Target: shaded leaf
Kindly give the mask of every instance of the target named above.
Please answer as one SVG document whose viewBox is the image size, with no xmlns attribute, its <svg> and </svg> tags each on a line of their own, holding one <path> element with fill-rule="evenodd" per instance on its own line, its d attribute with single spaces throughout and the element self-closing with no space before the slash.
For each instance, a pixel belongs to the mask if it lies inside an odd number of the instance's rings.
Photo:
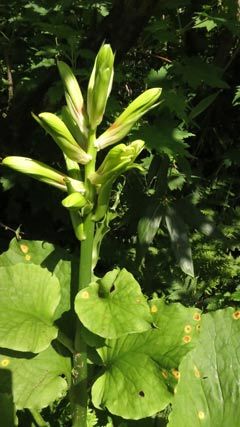
<svg viewBox="0 0 240 427">
<path fill-rule="evenodd" d="M 168 206 L 165 219 L 170 238 L 172 245 L 173 250 L 180 267 L 182 271 L 191 276 L 194 276 L 194 270 L 192 258 L 192 253 L 190 244 L 188 236 L 188 229 L 186 224 L 176 210 L 172 207 Z"/>
<path fill-rule="evenodd" d="M 135 136 L 142 138 L 146 143 L 147 147 L 151 149 L 155 149 L 159 153 L 163 153 L 169 156 L 173 156 L 175 158 L 179 156 L 182 157 L 189 155 L 187 150 L 188 146 L 184 141 L 187 138 L 194 135 L 193 134 L 177 126 L 176 122 L 168 118 L 163 118 L 158 126 L 142 126 Z"/>
<path fill-rule="evenodd" d="M 202 113 L 204 111 L 214 102 L 217 97 L 219 93 L 219 91 L 215 93 L 206 97 L 199 102 L 191 111 L 189 115 L 189 119 L 192 120 Z"/>
<path fill-rule="evenodd" d="M 159 202 L 155 203 L 150 203 L 150 205 L 145 215 L 139 220 L 137 229 L 138 237 L 138 238 L 140 245 L 145 245 L 149 246 L 152 242 L 155 236 L 156 235 L 161 223 L 163 213 L 163 209 Z"/>
<path fill-rule="evenodd" d="M 224 70 L 211 63 L 208 63 L 199 57 L 195 56 L 190 57 L 186 57 L 182 63 L 175 63 L 175 68 L 174 70 L 177 75 L 181 75 L 183 81 L 189 84 L 192 88 L 196 88 L 203 83 L 211 87 L 216 88 L 227 88 L 230 86 L 222 79 L 222 75 Z"/>
<path fill-rule="evenodd" d="M 2 426 L 7 427 L 12 427 L 14 426 L 15 410 L 13 402 L 12 389 L 12 376 L 11 372 L 7 369 L 0 369 L 0 408 L 1 420 Z"/>
<path fill-rule="evenodd" d="M 185 223 L 194 228 L 200 231 L 207 236 L 209 236 L 213 234 L 216 228 L 214 222 L 204 214 L 186 198 L 182 198 L 182 199 L 177 200 L 174 204 L 176 210 L 181 216 Z"/>
</svg>

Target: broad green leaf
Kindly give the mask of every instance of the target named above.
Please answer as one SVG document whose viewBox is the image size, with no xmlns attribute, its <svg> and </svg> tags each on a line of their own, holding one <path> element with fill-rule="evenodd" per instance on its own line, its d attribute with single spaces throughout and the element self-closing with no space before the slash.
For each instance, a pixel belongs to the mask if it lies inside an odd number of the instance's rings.
<svg viewBox="0 0 240 427">
<path fill-rule="evenodd" d="M 18 264 L 14 266 L 4 267 L 0 267 L 0 346 L 21 351 L 29 351 L 35 353 L 45 350 L 57 335 L 57 329 L 53 324 L 55 311 L 60 301 L 60 286 L 57 277 L 51 274 L 48 270 L 32 264 L 28 265 L 22 264 Z"/>
<path fill-rule="evenodd" d="M 40 409 L 46 407 L 51 403 L 65 395 L 67 391 L 70 380 L 71 367 L 70 358 L 63 357 L 59 354 L 50 346 L 48 349 L 32 358 L 27 359 L 18 357 L 16 358 L 5 355 L 0 355 L 0 367 L 11 371 L 13 382 L 13 392 L 14 402 L 17 409 L 22 409 L 26 408 L 33 409 Z"/>
<path fill-rule="evenodd" d="M 8 250 L 0 255 L 0 267 L 10 266 L 14 265 L 18 263 L 25 263 L 27 264 L 32 263 L 40 265 L 51 255 L 51 259 L 53 258 L 52 256 L 55 249 L 54 245 L 43 241 L 37 241 L 23 240 L 25 239 L 18 240 L 15 238 L 11 240 Z M 57 263 L 55 256 L 53 261 Z M 45 265 L 47 268 L 49 266 Z M 53 271 L 53 269 L 50 270 Z"/>
<path fill-rule="evenodd" d="M 114 341 L 107 341 L 108 346 L 98 351 L 106 367 L 106 372 L 99 378 L 95 382 L 92 389 L 92 396 L 93 402 L 96 407 L 105 407 L 112 413 L 120 416 L 124 418 L 135 419 L 143 418 L 152 415 L 166 407 L 172 401 L 172 395 L 166 385 L 157 362 L 151 356 L 151 350 L 157 343 L 157 330 L 154 330 L 139 334 L 132 334 Z"/>
<path fill-rule="evenodd" d="M 63 312 L 70 310 L 70 287 L 71 281 L 77 278 L 76 265 L 77 262 L 74 256 L 70 254 L 64 249 L 44 241 L 18 240 L 14 238 L 10 243 L 8 250 L 0 255 L 0 267 L 14 265 L 18 263 L 23 263 L 27 264 L 31 263 L 45 267 L 51 272 L 54 272 L 58 279 L 61 287 L 61 299 L 54 316 L 55 319 L 59 318 Z"/>
<path fill-rule="evenodd" d="M 150 301 L 151 311 L 153 318 L 154 325 L 158 328 L 158 343 L 164 342 L 164 345 L 159 345 L 162 347 L 156 349 L 156 358 L 160 357 L 161 363 L 163 363 L 165 367 L 177 367 L 185 354 L 189 351 L 194 348 L 198 340 L 201 321 L 201 312 L 195 308 L 187 308 L 179 303 L 169 304 L 165 304 L 163 300 L 159 299 L 154 299 Z"/>
<path fill-rule="evenodd" d="M 224 427 L 228 426 L 235 427 L 239 427 L 240 408 L 239 404 L 240 394 L 240 390 L 239 386 L 240 380 L 240 349 L 239 345 L 240 333 L 240 311 L 235 311 L 232 307 L 203 315 L 202 327 L 199 341 L 195 349 L 184 358 L 180 366 L 180 372 L 181 376 L 173 403 L 172 412 L 170 416 L 169 427 L 190 427 L 194 426 L 199 427 Z"/>
<path fill-rule="evenodd" d="M 173 397 L 173 390 L 179 377 L 178 366 L 181 359 L 195 344 L 198 334 L 198 327 L 201 317 L 198 310 L 184 307 L 179 304 L 174 304 L 170 306 L 165 305 L 161 300 L 156 299 L 151 302 L 151 310 L 156 327 L 143 333 L 131 334 L 116 340 L 108 340 L 105 347 L 97 349 L 105 367 L 105 373 L 98 378 L 94 384 L 92 390 L 93 403 L 97 407 L 105 407 L 112 413 L 128 419 L 138 419 L 150 416 L 163 409 L 170 403 Z"/>
<path fill-rule="evenodd" d="M 188 230 L 187 226 L 181 217 L 179 212 L 174 209 L 174 208 L 169 206 L 167 209 L 166 216 L 165 218 L 167 227 L 171 241 L 173 250 L 175 254 L 177 260 L 182 271 L 191 276 L 194 276 L 194 269 L 193 265 L 191 248 L 188 236 Z"/>
<path fill-rule="evenodd" d="M 75 302 L 75 310 L 83 325 L 92 332 L 102 337 L 113 339 L 131 333 L 144 331 L 150 328 L 152 319 L 148 305 L 142 293 L 139 285 L 132 275 L 125 269 L 120 271 L 117 269 L 108 273 L 101 279 L 80 291 L 77 295 Z"/>
</svg>

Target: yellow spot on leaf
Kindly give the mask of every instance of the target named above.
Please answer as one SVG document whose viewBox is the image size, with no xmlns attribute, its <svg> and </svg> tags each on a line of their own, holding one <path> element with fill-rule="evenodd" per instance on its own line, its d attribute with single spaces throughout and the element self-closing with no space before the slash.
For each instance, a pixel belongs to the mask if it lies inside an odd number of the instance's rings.
<svg viewBox="0 0 240 427">
<path fill-rule="evenodd" d="M 194 367 L 194 373 L 197 378 L 200 378 L 201 376 L 199 371 L 197 367 L 195 365 Z"/>
<path fill-rule="evenodd" d="M 175 379 L 179 380 L 180 378 L 180 373 L 177 369 L 173 369 L 172 372 L 172 373 L 175 378 Z"/>
<path fill-rule="evenodd" d="M 177 392 L 177 387 L 175 387 L 173 391 L 174 391 L 174 394 L 178 393 Z"/>
<path fill-rule="evenodd" d="M 203 411 L 199 411 L 198 413 L 198 417 L 201 421 L 202 420 L 205 418 L 205 415 Z"/>
<path fill-rule="evenodd" d="M 232 316 L 234 316 L 232 317 L 236 320 L 240 319 L 240 310 L 236 311 L 235 311 Z"/>
<path fill-rule="evenodd" d="M 192 326 L 190 325 L 186 325 L 184 329 L 184 330 L 186 333 L 190 333 L 192 329 Z"/>
<path fill-rule="evenodd" d="M 151 310 L 152 313 L 156 313 L 158 310 L 157 306 L 156 305 L 152 305 Z"/>
<path fill-rule="evenodd" d="M 29 247 L 27 245 L 23 244 L 21 244 L 20 247 L 21 251 L 25 254 L 27 254 L 29 250 Z"/>
<path fill-rule="evenodd" d="M 1 362 L 1 366 L 3 367 L 7 367 L 9 365 L 10 361 L 9 359 L 3 359 Z"/>
<path fill-rule="evenodd" d="M 199 332 L 201 328 L 200 324 L 197 324 L 196 326 L 196 330 Z"/>
<path fill-rule="evenodd" d="M 162 372 L 162 376 L 166 379 L 167 379 L 168 375 L 167 371 L 163 370 Z"/>
<path fill-rule="evenodd" d="M 87 291 L 83 291 L 81 295 L 82 298 L 84 299 L 88 299 L 89 297 L 89 292 Z"/>
<path fill-rule="evenodd" d="M 193 319 L 196 321 L 200 321 L 201 319 L 201 317 L 200 313 L 196 313 L 193 315 Z"/>
<path fill-rule="evenodd" d="M 25 254 L 25 259 L 26 261 L 30 261 L 31 259 L 31 255 L 27 254 L 26 256 Z"/>
<path fill-rule="evenodd" d="M 183 337 L 184 344 L 185 343 L 189 343 L 191 340 L 191 336 L 187 335 Z"/>
</svg>

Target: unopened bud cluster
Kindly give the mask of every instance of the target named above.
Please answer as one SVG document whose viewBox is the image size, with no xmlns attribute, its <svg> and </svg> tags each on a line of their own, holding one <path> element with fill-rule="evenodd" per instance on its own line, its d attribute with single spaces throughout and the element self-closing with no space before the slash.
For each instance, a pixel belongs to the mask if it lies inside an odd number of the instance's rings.
<svg viewBox="0 0 240 427">
<path fill-rule="evenodd" d="M 109 44 L 104 44 L 100 49 L 96 57 L 94 65 L 89 81 L 87 92 L 87 102 L 86 106 L 79 84 L 70 67 L 62 61 L 58 61 L 58 68 L 63 84 L 66 103 L 59 116 L 49 112 L 41 113 L 37 116 L 33 114 L 34 118 L 53 139 L 63 153 L 66 164 L 67 173 L 60 172 L 38 161 L 23 157 L 11 156 L 4 159 L 2 164 L 69 193 L 62 201 L 62 205 L 69 210 L 75 233 L 79 240 L 85 239 L 84 226 L 84 218 L 91 213 L 93 220 L 99 221 L 106 215 L 109 205 L 110 195 L 114 181 L 122 174 L 132 168 L 142 168 L 134 161 L 144 148 L 144 142 L 140 140 L 135 141 L 128 145 L 122 143 L 110 149 L 101 165 L 95 171 L 95 164 L 97 151 L 115 144 L 123 139 L 139 119 L 150 110 L 158 105 L 161 92 L 160 87 L 147 90 L 132 102 L 106 131 L 96 138 L 96 129 L 102 121 L 112 87 L 114 71 L 114 55 Z"/>
</svg>

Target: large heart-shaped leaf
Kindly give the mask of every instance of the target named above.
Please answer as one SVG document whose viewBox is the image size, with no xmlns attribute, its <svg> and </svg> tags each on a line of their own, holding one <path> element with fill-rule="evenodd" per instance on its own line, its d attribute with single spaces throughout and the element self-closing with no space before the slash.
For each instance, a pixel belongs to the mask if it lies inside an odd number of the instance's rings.
<svg viewBox="0 0 240 427">
<path fill-rule="evenodd" d="M 8 250 L 0 255 L 0 267 L 14 265 L 18 263 L 32 264 L 40 265 L 47 268 L 50 272 L 54 272 L 58 279 L 61 287 L 61 299 L 59 304 L 55 313 L 55 319 L 59 318 L 62 314 L 70 309 L 70 286 L 71 280 L 75 281 L 78 274 L 76 266 L 77 261 L 73 255 L 69 254 L 66 250 L 47 242 L 42 241 L 18 240 L 14 238 L 10 243 Z"/>
<path fill-rule="evenodd" d="M 181 303 L 167 304 L 161 299 L 154 299 L 150 301 L 151 311 L 154 323 L 158 329 L 158 338 L 159 348 L 156 348 L 156 353 L 155 357 L 160 357 L 161 363 L 163 362 L 165 367 L 169 366 L 169 368 L 178 366 L 181 360 L 187 352 L 194 348 L 199 338 L 200 325 L 201 321 L 201 314 L 199 310 L 194 308 L 185 308 Z M 160 344 L 164 342 L 164 346 Z"/>
<path fill-rule="evenodd" d="M 51 347 L 49 348 L 31 359 L 10 357 L 5 355 L 0 355 L 0 367 L 12 371 L 13 391 L 14 402 L 17 409 L 29 408 L 30 409 L 40 409 L 45 407 L 54 401 L 62 397 L 67 391 L 70 380 L 71 365 L 70 358 L 63 357 L 59 354 Z"/>
<path fill-rule="evenodd" d="M 183 360 L 180 366 L 181 377 L 179 382 L 173 402 L 172 412 L 170 418 L 169 427 L 190 427 L 194 426 L 199 427 L 224 427 L 228 426 L 235 427 L 239 427 L 240 409 L 239 403 L 240 397 L 240 312 L 231 308 L 221 310 L 203 315 L 203 319 L 199 341 L 195 349 L 188 354 Z"/>
<path fill-rule="evenodd" d="M 45 350 L 53 339 L 57 337 L 57 329 L 53 324 L 54 314 L 60 300 L 60 287 L 58 279 L 47 270 L 35 265 L 18 264 L 14 266 L 4 267 L 0 267 L 0 346 L 21 351 L 29 351 L 35 353 Z"/>
<path fill-rule="evenodd" d="M 196 326 L 200 320 L 199 310 L 184 307 L 179 304 L 168 306 L 158 299 L 151 301 L 151 310 L 154 315 L 154 322 L 157 327 L 143 333 L 133 334 L 114 340 L 108 340 L 105 347 L 97 349 L 105 367 L 105 373 L 98 378 L 94 384 L 92 390 L 93 403 L 97 407 L 106 407 L 112 413 L 128 419 L 138 419 L 150 416 L 163 409 L 172 401 L 173 391 L 179 377 L 178 364 L 183 356 L 192 349 L 198 333 Z"/>
<path fill-rule="evenodd" d="M 130 272 L 124 269 L 120 271 L 116 269 L 106 274 L 103 278 L 80 291 L 77 296 L 75 302 L 75 309 L 79 318 L 86 328 L 92 332 L 105 338 L 109 338 L 113 339 L 129 333 L 140 332 L 150 329 L 152 320 L 148 305 L 142 293 L 139 285 Z"/>
</svg>

